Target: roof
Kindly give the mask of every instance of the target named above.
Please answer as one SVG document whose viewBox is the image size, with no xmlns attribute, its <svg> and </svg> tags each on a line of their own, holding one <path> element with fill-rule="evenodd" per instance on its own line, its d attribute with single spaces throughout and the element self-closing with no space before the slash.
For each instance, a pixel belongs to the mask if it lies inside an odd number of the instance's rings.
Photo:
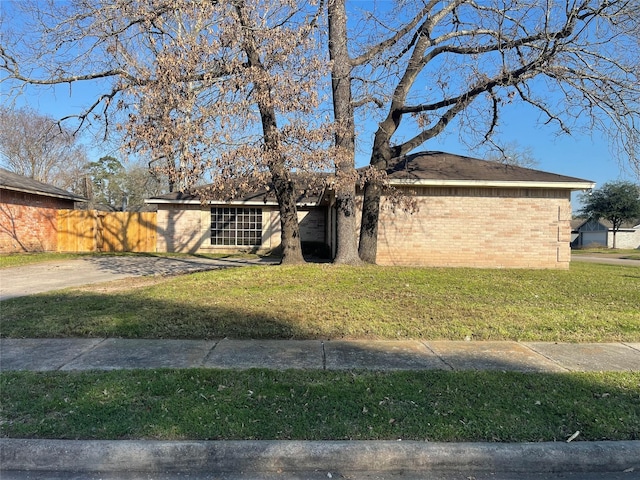
<svg viewBox="0 0 640 480">
<path fill-rule="evenodd" d="M 396 185 L 409 184 L 427 186 L 477 186 L 500 187 L 555 188 L 578 190 L 594 188 L 595 183 L 587 180 L 496 162 L 436 151 L 425 151 L 396 159 L 395 165 L 387 171 L 391 184 Z"/>
<path fill-rule="evenodd" d="M 421 186 L 517 187 L 532 188 L 550 188 L 576 190 L 590 189 L 595 187 L 595 183 L 587 180 L 485 160 L 436 151 L 426 151 L 395 159 L 395 165 L 386 172 L 390 184 L 396 186 L 408 185 Z M 260 187 L 255 191 L 233 199 L 218 198 L 210 203 L 240 204 L 277 204 L 273 190 Z M 188 192 L 176 192 L 147 199 L 146 203 L 200 203 L 200 192 L 206 190 L 208 186 L 200 186 Z M 322 189 L 299 191 L 298 205 L 319 205 L 323 198 Z M 325 173 L 316 173 L 318 179 L 329 176 Z"/>
<path fill-rule="evenodd" d="M 7 170 L 0 168 L 0 189 L 10 190 L 15 191 L 51 197 L 60 198 L 72 201 L 81 202 L 86 202 L 88 199 L 59 188 Z"/>
<path fill-rule="evenodd" d="M 609 230 L 613 230 L 613 223 L 607 219 L 601 218 L 596 220 L 585 218 L 574 218 L 571 222 L 571 228 L 576 231 L 581 229 L 585 225 L 591 222 L 595 222 L 600 224 L 604 227 Z M 625 230 L 632 230 L 640 228 L 640 218 L 634 220 L 623 222 L 620 227 L 620 229 Z"/>
<path fill-rule="evenodd" d="M 174 192 L 153 197 L 145 200 L 146 203 L 153 204 L 164 204 L 168 203 L 189 204 L 198 204 L 202 203 L 202 198 L 208 196 L 212 197 L 207 203 L 214 204 L 218 203 L 228 205 L 278 205 L 275 194 L 273 189 L 262 186 L 251 192 L 242 194 L 232 198 L 223 196 L 218 192 L 206 192 L 212 185 L 203 185 L 192 189 L 186 192 Z M 323 199 L 323 188 L 315 188 L 306 190 L 299 190 L 296 202 L 298 206 L 315 206 L 320 204 Z M 321 176 L 326 176 L 326 174 L 318 174 L 318 179 Z"/>
</svg>

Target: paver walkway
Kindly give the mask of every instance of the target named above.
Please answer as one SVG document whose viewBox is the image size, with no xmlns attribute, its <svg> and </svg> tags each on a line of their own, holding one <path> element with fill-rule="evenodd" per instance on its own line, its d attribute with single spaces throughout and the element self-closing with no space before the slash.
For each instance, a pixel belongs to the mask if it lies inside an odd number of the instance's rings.
<svg viewBox="0 0 640 480">
<path fill-rule="evenodd" d="M 90 339 L 0 339 L 0 370 L 67 371 L 161 368 L 208 368 L 241 369 L 253 368 L 343 370 L 348 369 L 393 370 L 488 370 L 534 372 L 599 371 L 640 371 L 640 343 L 573 344 L 540 342 L 385 341 L 251 340 L 154 340 L 94 338 Z"/>
</svg>

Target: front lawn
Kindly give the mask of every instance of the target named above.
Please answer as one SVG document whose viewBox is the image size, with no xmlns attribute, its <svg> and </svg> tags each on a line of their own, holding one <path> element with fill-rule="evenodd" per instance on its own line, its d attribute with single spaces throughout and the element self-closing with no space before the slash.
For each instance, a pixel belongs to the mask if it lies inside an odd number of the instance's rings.
<svg viewBox="0 0 640 480">
<path fill-rule="evenodd" d="M 213 339 L 222 338 L 336 339 L 340 338 L 421 339 L 453 339 L 593 342 L 640 341 L 640 268 L 591 264 L 577 262 L 568 271 L 363 267 L 325 265 L 241 267 L 168 278 L 145 277 L 3 301 L 1 335 L 7 337 L 96 337 Z"/>
</svg>

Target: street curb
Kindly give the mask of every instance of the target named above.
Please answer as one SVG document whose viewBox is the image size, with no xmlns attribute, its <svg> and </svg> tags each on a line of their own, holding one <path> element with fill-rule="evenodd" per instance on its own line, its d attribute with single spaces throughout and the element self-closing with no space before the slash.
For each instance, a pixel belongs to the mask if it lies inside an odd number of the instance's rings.
<svg viewBox="0 0 640 480">
<path fill-rule="evenodd" d="M 550 472 L 619 472 L 640 470 L 640 441 L 558 442 L 506 444 L 496 443 L 439 443 L 407 441 L 115 441 L 51 440 L 12 439 L 0 439 L 0 464 L 5 471 L 31 471 L 113 472 L 288 472 L 322 470 L 335 471 L 367 471 L 388 472 L 400 470 L 422 472 L 443 470 L 473 472 L 545 473 Z"/>
</svg>

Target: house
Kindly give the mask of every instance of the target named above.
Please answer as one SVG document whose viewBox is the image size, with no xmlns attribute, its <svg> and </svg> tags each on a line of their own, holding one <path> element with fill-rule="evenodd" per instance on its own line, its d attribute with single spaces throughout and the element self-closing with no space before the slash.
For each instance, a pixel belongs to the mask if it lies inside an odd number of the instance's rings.
<svg viewBox="0 0 640 480">
<path fill-rule="evenodd" d="M 403 157 L 387 172 L 390 185 L 399 191 L 412 196 L 417 209 L 411 212 L 391 208 L 391 197 L 383 197 L 379 223 L 377 263 L 383 265 L 402 265 L 507 268 L 568 268 L 570 260 L 571 209 L 570 196 L 572 191 L 594 188 L 593 182 L 571 177 L 441 152 L 424 152 Z M 190 193 L 174 193 L 146 200 L 158 207 L 158 251 L 222 252 L 242 250 L 265 251 L 278 249 L 280 236 L 278 207 L 271 193 L 263 191 L 232 201 L 211 201 L 203 204 L 195 191 Z M 335 199 L 329 187 L 315 194 L 301 193 L 298 203 L 302 243 L 325 243 L 333 253 L 336 247 L 335 216 Z"/>
<path fill-rule="evenodd" d="M 571 221 L 572 229 L 572 235 L 571 248 L 585 248 L 597 246 L 609 248 L 613 248 L 613 224 L 609 221 L 604 219 L 594 220 L 579 218 Z M 627 249 L 640 249 L 640 219 L 630 222 L 624 222 L 618 230 L 616 234 L 616 248 Z"/>
<path fill-rule="evenodd" d="M 73 209 L 77 202 L 86 202 L 85 198 L 79 196 L 61 189 L 0 168 L 0 253 L 43 251 L 55 251 L 57 244 L 57 213 L 59 209 Z"/>
</svg>

